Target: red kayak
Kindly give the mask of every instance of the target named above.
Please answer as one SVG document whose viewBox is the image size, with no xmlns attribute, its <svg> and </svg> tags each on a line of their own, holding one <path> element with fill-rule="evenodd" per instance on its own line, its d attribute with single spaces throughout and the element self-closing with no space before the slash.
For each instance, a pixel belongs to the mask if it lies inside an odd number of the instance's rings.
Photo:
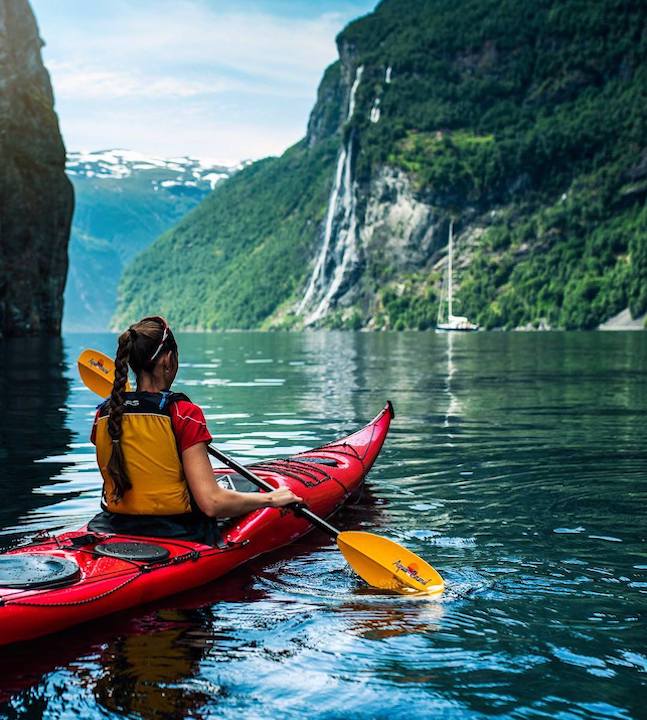
<svg viewBox="0 0 647 720">
<path fill-rule="evenodd" d="M 210 582 L 255 557 L 291 543 L 313 528 L 308 521 L 285 509 L 263 508 L 226 524 L 217 547 L 184 540 L 96 533 L 83 529 L 44 539 L 0 555 L 0 645 L 36 638 L 112 613 L 153 601 Z M 249 467 L 274 487 L 287 486 L 304 499 L 310 510 L 320 516 L 330 516 L 359 488 L 379 453 L 388 431 L 393 412 L 390 402 L 374 420 L 358 432 L 330 444 L 284 459 L 267 460 Z M 238 477 L 230 469 L 214 471 L 218 479 L 226 475 L 235 487 Z"/>
</svg>

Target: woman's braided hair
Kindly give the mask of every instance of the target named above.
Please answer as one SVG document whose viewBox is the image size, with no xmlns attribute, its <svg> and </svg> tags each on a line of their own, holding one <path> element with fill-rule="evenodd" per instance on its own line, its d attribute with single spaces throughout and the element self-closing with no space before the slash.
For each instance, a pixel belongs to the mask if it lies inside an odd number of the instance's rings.
<svg viewBox="0 0 647 720">
<path fill-rule="evenodd" d="M 161 317 L 147 317 L 132 325 L 119 337 L 115 363 L 115 372 L 112 390 L 109 400 L 108 432 L 112 440 L 112 451 L 107 467 L 114 484 L 113 501 L 118 502 L 132 485 L 127 473 L 121 444 L 122 420 L 125 408 L 125 391 L 129 365 L 138 379 L 142 371 L 152 371 L 160 357 L 159 349 L 177 352 L 177 344 L 170 329 Z M 166 330 L 166 339 L 162 339 Z"/>
</svg>

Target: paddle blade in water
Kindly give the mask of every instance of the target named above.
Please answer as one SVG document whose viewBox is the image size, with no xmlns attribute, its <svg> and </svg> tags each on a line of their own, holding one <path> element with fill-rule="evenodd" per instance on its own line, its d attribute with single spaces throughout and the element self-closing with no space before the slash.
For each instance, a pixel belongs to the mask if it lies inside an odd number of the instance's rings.
<svg viewBox="0 0 647 720">
<path fill-rule="evenodd" d="M 391 540 L 361 531 L 341 532 L 337 538 L 337 544 L 349 564 L 368 584 L 374 587 L 402 592 L 422 592 L 432 594 L 440 594 L 444 588 L 444 581 L 435 569 L 415 554 Z"/>
<path fill-rule="evenodd" d="M 110 357 L 99 351 L 89 349 L 82 352 L 77 361 L 79 373 L 83 382 L 88 388 L 102 397 L 107 397 L 111 394 L 114 377 L 114 362 Z M 131 390 L 128 381 L 126 385 L 126 391 Z"/>
</svg>

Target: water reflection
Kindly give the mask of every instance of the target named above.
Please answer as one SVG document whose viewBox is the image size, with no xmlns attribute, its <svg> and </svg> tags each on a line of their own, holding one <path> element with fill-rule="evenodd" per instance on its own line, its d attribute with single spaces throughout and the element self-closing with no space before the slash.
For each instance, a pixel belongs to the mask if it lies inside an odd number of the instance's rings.
<svg viewBox="0 0 647 720">
<path fill-rule="evenodd" d="M 105 618 L 97 622 L 11 647 L 10 652 L 0 653 L 0 703 L 11 701 L 11 706 L 30 712 L 35 708 L 48 706 L 52 716 L 62 716 L 66 707 L 66 697 L 51 693 L 51 688 L 66 683 L 71 672 L 79 692 L 86 695 L 80 706 L 88 708 L 88 697 L 110 716 L 119 713 L 147 718 L 182 718 L 190 716 L 208 701 L 213 703 L 218 693 L 218 685 L 209 681 L 195 681 L 201 662 L 212 653 L 219 653 L 231 642 L 235 629 L 219 631 L 214 628 L 214 605 L 222 609 L 232 603 L 259 603 L 265 598 L 264 591 L 254 587 L 250 572 L 232 572 L 224 579 L 149 605 Z M 90 716 L 97 712 L 86 710 Z"/>
<path fill-rule="evenodd" d="M 64 456 L 71 440 L 71 431 L 66 427 L 67 405 L 69 382 L 64 376 L 63 345 L 59 338 L 21 338 L 0 341 L 0 491 L 2 498 L 0 509 L 0 525 L 4 534 L 20 532 L 15 526 L 21 516 L 29 510 L 59 502 L 61 497 L 48 494 L 47 488 L 53 475 L 60 471 L 67 464 L 65 456 L 55 462 L 44 464 L 37 462 L 52 455 Z"/>
<path fill-rule="evenodd" d="M 99 705 L 113 713 L 135 714 L 146 717 L 183 718 L 190 715 L 217 693 L 194 687 L 186 681 L 195 674 L 201 661 L 212 642 L 206 633 L 194 633 L 196 611 L 170 610 L 156 614 L 153 622 L 139 622 L 136 630 L 110 644 L 98 655 L 97 662 L 100 674 L 95 678 L 90 668 L 84 672 L 85 680 L 93 686 L 93 693 Z"/>
<path fill-rule="evenodd" d="M 334 407 L 339 417 L 351 423 L 355 418 L 355 410 L 353 404 L 358 386 L 358 353 L 357 349 L 358 339 L 357 335 L 349 343 L 342 332 L 323 333 L 319 332 L 306 332 L 304 336 L 303 356 L 305 364 L 303 368 L 308 380 L 307 384 L 308 392 L 302 395 L 301 404 L 304 414 L 316 417 L 325 417 L 330 407 Z"/>
<path fill-rule="evenodd" d="M 445 334 L 447 345 L 447 368 L 446 391 L 448 398 L 448 405 L 443 425 L 447 429 L 450 424 L 450 419 L 460 415 L 462 411 L 462 405 L 452 387 L 453 378 L 457 371 L 457 367 L 454 361 L 454 346 L 456 335 L 450 332 Z"/>
<path fill-rule="evenodd" d="M 349 571 L 330 539 L 317 533 L 241 569 L 237 583 L 217 582 L 190 601 L 170 597 L 166 604 L 111 618 L 38 645 L 0 665 L 0 715 L 29 716 L 223 717 L 413 718 L 420 717 L 480 718 L 494 714 L 519 717 L 641 717 L 647 661 L 643 620 L 647 594 L 644 507 L 647 459 L 643 429 L 647 420 L 647 340 L 644 335 L 544 334 L 477 334 L 454 336 L 413 333 L 324 333 L 182 335 L 179 386 L 204 407 L 217 442 L 245 460 L 280 455 L 327 441 L 367 420 L 390 396 L 397 416 L 382 454 L 368 478 L 370 494 L 335 518 L 338 527 L 373 530 L 402 542 L 437 567 L 448 583 L 441 601 L 418 605 L 410 599 L 372 593 Z M 70 463 L 54 484 L 39 462 L 35 486 L 65 493 L 71 485 L 83 491 L 43 510 L 38 522 L 52 526 L 63 516 L 81 521 L 95 510 L 91 448 L 84 446 L 95 400 L 73 382 L 67 406 L 75 447 L 45 447 L 42 456 Z M 114 337 L 74 339 L 75 347 L 96 346 L 111 352 Z M 33 517 L 24 509 L 9 520 L 25 529 Z"/>
</svg>

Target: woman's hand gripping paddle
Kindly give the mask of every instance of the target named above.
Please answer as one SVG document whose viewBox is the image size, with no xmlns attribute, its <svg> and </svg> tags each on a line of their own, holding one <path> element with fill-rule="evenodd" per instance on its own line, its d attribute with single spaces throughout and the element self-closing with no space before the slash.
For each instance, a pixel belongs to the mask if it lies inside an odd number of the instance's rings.
<svg viewBox="0 0 647 720">
<path fill-rule="evenodd" d="M 337 545 L 353 570 L 369 584 L 374 587 L 406 593 L 411 592 L 420 592 L 435 594 L 442 592 L 444 588 L 444 581 L 437 571 L 423 560 L 407 549 L 388 539 L 367 532 L 357 531 L 340 531 L 330 524 L 301 505 L 294 505 L 290 508 L 298 515 L 307 519 L 313 524 L 336 539 Z M 214 447 L 207 447 L 209 453 L 260 488 L 271 492 L 276 488 Z"/>
<path fill-rule="evenodd" d="M 336 539 L 337 544 L 349 564 L 357 574 L 373 587 L 405 593 L 415 593 L 440 594 L 444 588 L 444 581 L 435 569 L 415 554 L 391 540 L 363 531 L 340 531 L 302 505 L 289 506 L 293 511 Z M 86 387 L 103 397 L 110 395 L 114 376 L 114 361 L 105 354 L 95 350 L 85 350 L 78 359 L 79 372 Z M 207 446 L 208 452 L 261 489 L 271 492 L 276 488 L 216 448 Z"/>
</svg>

